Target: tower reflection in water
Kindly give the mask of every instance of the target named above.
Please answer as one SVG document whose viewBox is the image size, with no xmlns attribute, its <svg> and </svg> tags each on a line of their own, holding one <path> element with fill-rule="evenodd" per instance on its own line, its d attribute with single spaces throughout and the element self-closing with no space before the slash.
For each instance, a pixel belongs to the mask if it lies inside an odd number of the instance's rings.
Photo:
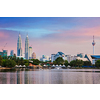
<svg viewBox="0 0 100 100">
<path fill-rule="evenodd" d="M 0 72 L 0 84 L 100 84 L 100 69 L 63 69 L 59 70 L 55 69 L 50 69 L 52 70 L 46 69 L 42 70 L 36 69 L 17 69 L 13 71 L 12 70 L 8 71 L 10 70 L 4 70 Z"/>
</svg>

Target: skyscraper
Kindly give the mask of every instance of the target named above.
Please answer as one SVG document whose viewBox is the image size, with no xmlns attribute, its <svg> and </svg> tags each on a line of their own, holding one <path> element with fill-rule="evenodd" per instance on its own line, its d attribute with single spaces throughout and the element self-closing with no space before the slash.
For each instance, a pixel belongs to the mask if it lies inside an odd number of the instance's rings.
<svg viewBox="0 0 100 100">
<path fill-rule="evenodd" d="M 29 59 L 32 59 L 32 47 L 29 47 Z"/>
<path fill-rule="evenodd" d="M 25 58 L 28 59 L 29 59 L 29 41 L 28 34 L 25 40 Z"/>
<path fill-rule="evenodd" d="M 17 44 L 17 56 L 22 56 L 22 42 L 20 32 L 19 34 Z"/>
<path fill-rule="evenodd" d="M 10 55 L 13 56 L 14 54 L 14 50 L 11 50 Z"/>
</svg>

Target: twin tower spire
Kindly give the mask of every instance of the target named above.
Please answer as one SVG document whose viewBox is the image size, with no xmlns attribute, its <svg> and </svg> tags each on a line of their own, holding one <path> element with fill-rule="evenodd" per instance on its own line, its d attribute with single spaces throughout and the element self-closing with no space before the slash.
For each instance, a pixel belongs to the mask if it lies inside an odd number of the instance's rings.
<svg viewBox="0 0 100 100">
<path fill-rule="evenodd" d="M 23 56 L 22 49 L 22 41 L 20 33 L 19 34 L 17 44 L 17 56 Z M 25 58 L 28 59 L 29 59 L 29 42 L 28 33 L 25 40 Z"/>
</svg>

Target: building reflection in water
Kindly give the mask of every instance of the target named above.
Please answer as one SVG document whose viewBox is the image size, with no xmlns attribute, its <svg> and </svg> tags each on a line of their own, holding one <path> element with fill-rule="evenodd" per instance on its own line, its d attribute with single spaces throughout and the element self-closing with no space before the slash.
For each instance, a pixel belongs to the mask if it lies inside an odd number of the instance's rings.
<svg viewBox="0 0 100 100">
<path fill-rule="evenodd" d="M 61 69 L 60 70 L 54 69 L 50 69 L 52 70 L 46 69 L 42 70 L 34 69 L 18 69 L 15 71 L 8 72 L 6 71 L 2 72 L 1 70 L 0 75 L 0 84 L 100 84 L 100 72 L 97 73 L 96 70 L 98 71 L 98 70 L 100 71 L 99 69 L 63 69 L 65 70 Z"/>
<path fill-rule="evenodd" d="M 6 78 L 7 80 L 7 84 L 10 84 L 10 72 L 7 72 L 9 73 L 5 73 L 7 74 Z"/>
</svg>

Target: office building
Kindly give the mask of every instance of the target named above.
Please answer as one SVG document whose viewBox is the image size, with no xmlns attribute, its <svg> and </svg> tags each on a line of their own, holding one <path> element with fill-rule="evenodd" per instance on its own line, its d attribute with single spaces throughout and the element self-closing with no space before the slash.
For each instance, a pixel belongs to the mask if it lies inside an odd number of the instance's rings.
<svg viewBox="0 0 100 100">
<path fill-rule="evenodd" d="M 40 61 L 47 62 L 45 61 L 50 61 L 50 57 L 45 55 L 42 55 L 41 59 L 40 57 Z"/>
<path fill-rule="evenodd" d="M 36 55 L 34 51 L 32 54 L 32 59 L 36 59 Z"/>
<path fill-rule="evenodd" d="M 10 55 L 11 56 L 15 55 L 14 54 L 14 50 L 11 50 Z"/>
<path fill-rule="evenodd" d="M 22 44 L 21 35 L 19 33 L 17 44 L 17 56 L 22 56 Z"/>
<path fill-rule="evenodd" d="M 25 40 L 25 58 L 28 59 L 29 59 L 29 41 L 28 34 Z"/>
<path fill-rule="evenodd" d="M 29 47 L 29 59 L 32 59 L 32 47 Z"/>
<path fill-rule="evenodd" d="M 0 52 L 1 57 L 7 57 L 7 50 L 3 50 L 3 52 Z"/>
</svg>

